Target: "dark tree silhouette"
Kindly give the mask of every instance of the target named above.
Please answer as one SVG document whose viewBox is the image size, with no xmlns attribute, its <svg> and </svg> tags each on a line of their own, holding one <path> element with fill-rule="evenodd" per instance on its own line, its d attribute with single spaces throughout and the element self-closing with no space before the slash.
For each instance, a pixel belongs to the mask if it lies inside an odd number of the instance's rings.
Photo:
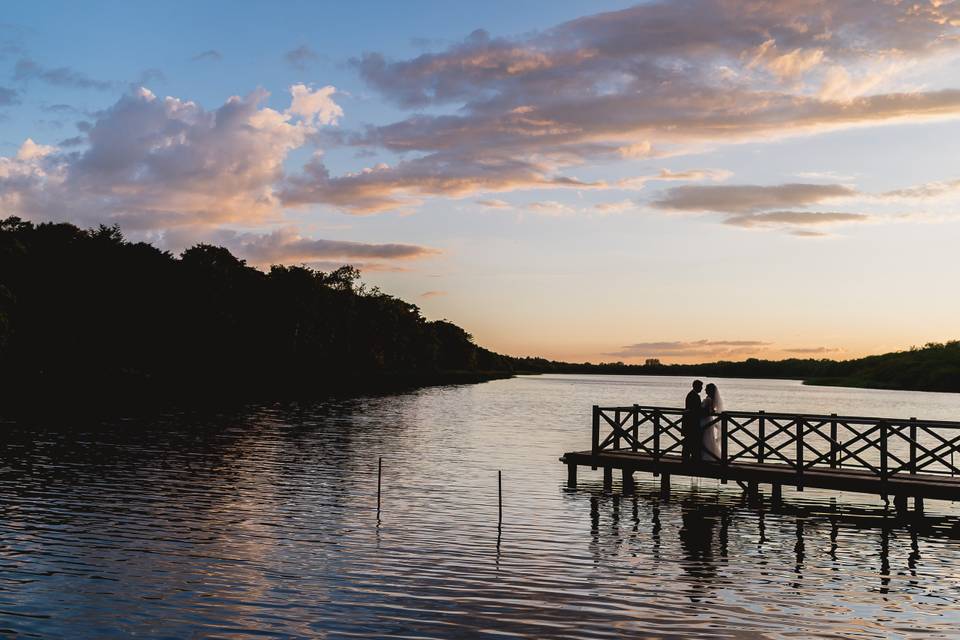
<svg viewBox="0 0 960 640">
<path fill-rule="evenodd" d="M 907 351 L 844 361 L 821 359 L 758 360 L 687 365 L 555 362 L 541 358 L 509 358 L 477 346 L 468 332 L 446 320 L 426 321 L 417 306 L 364 286 L 356 269 L 347 265 L 328 273 L 301 266 L 274 265 L 267 273 L 249 266 L 222 247 L 200 244 L 186 250 L 179 258 L 145 243 L 126 242 L 117 226 L 83 230 L 69 224 L 31 223 L 13 217 L 0 220 L 0 380 L 7 399 L 80 397 L 113 400 L 119 397 L 148 395 L 176 398 L 191 395 L 288 396 L 503 377 L 513 372 L 672 375 L 803 379 L 814 383 L 960 392 L 960 342 L 934 343 Z"/>
<path fill-rule="evenodd" d="M 31 396 L 68 393 L 112 397 L 122 394 L 320 394 L 333 390 L 479 379 L 510 374 L 511 360 L 475 345 L 470 335 L 449 321 L 426 321 L 416 306 L 362 285 L 358 270 L 348 265 L 328 273 L 301 266 L 274 266 L 266 273 L 249 266 L 223 248 L 199 243 L 177 258 L 150 245 L 125 241 L 117 226 L 83 230 L 69 224 L 33 223 L 11 218 L 0 220 L 0 376 L 6 390 Z"/>
</svg>

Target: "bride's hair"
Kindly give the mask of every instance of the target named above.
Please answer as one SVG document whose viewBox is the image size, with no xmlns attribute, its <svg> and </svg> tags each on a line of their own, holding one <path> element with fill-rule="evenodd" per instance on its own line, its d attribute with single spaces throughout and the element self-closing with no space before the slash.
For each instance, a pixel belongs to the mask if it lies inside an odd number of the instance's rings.
<svg viewBox="0 0 960 640">
<path fill-rule="evenodd" d="M 711 383 L 705 387 L 706 395 L 711 399 L 712 405 L 712 411 L 716 413 L 722 413 L 724 410 L 724 404 L 719 393 L 719 391 L 716 385 Z"/>
</svg>

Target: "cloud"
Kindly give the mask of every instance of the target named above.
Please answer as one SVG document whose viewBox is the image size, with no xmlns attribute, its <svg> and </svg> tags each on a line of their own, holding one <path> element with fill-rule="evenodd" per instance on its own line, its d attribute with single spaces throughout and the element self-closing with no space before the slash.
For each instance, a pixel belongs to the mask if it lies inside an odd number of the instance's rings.
<svg viewBox="0 0 960 640">
<path fill-rule="evenodd" d="M 299 70 L 305 70 L 308 64 L 313 62 L 319 59 L 319 55 L 306 45 L 301 45 L 296 48 L 284 54 L 284 58 L 289 65 Z"/>
<path fill-rule="evenodd" d="M 630 359 L 637 358 L 645 358 L 664 357 L 684 359 L 699 358 L 717 360 L 744 357 L 748 357 L 766 349 L 771 343 L 753 340 L 704 340 L 693 341 L 651 342 L 644 342 L 627 345 L 616 351 L 604 355 Z"/>
<path fill-rule="evenodd" d="M 842 352 L 842 349 L 838 348 L 820 346 L 818 347 L 808 347 L 786 348 L 782 350 L 789 353 L 803 354 L 807 355 L 824 354 Z"/>
<path fill-rule="evenodd" d="M 855 196 L 859 193 L 851 187 L 835 184 L 813 184 L 795 183 L 769 186 L 745 185 L 704 186 L 688 185 L 668 189 L 652 204 L 655 208 L 677 211 L 710 211 L 734 213 L 746 213 L 774 207 L 802 207 L 835 198 Z"/>
<path fill-rule="evenodd" d="M 626 189 L 643 189 L 648 182 L 659 181 L 698 181 L 709 180 L 718 182 L 726 180 L 733 174 L 729 171 L 720 169 L 711 169 L 693 169 L 678 171 L 672 171 L 668 169 L 662 169 L 656 174 L 644 176 L 640 176 L 618 180 L 615 184 L 616 187 Z"/>
<path fill-rule="evenodd" d="M 84 148 L 76 152 L 51 151 L 39 156 L 30 152 L 32 140 L 25 144 L 16 158 L 0 158 L 0 203 L 9 213 L 29 219 L 69 220 L 79 224 L 118 223 L 126 230 L 149 230 L 184 225 L 257 224 L 278 220 L 281 207 L 274 187 L 283 177 L 283 165 L 289 153 L 305 144 L 323 125 L 334 123 L 341 112 L 332 99 L 332 87 L 314 91 L 302 85 L 293 85 L 291 107 L 281 112 L 262 105 L 268 94 L 260 89 L 244 97 L 231 97 L 219 108 L 209 112 L 193 102 L 171 97 L 160 98 L 144 88 L 125 95 L 112 106 L 96 114 L 91 124 L 83 126 Z"/>
<path fill-rule="evenodd" d="M 318 154 L 299 173 L 288 177 L 279 195 L 287 207 L 318 203 L 328 204 L 356 214 L 368 214 L 416 206 L 429 196 L 464 198 L 480 193 L 501 192 L 532 188 L 606 188 L 606 183 L 582 181 L 573 177 L 552 174 L 552 164 L 499 157 L 476 164 L 458 154 L 432 154 L 425 157 L 402 161 L 393 166 L 383 163 L 341 176 L 333 177 Z"/>
<path fill-rule="evenodd" d="M 287 263 L 316 263 L 320 261 L 342 260 L 349 261 L 356 259 L 369 260 L 412 260 L 438 255 L 439 251 L 433 248 L 417 245 L 393 243 L 368 243 L 349 241 L 307 238 L 301 235 L 292 227 L 284 227 L 269 233 L 244 233 L 223 229 L 198 233 L 191 230 L 171 230 L 162 235 L 162 245 L 173 250 L 179 250 L 200 242 L 225 246 L 237 255 L 256 265 L 265 265 Z"/>
<path fill-rule="evenodd" d="M 419 296 L 422 298 L 430 298 L 434 297 L 447 296 L 448 292 L 440 290 L 433 290 L 431 291 L 426 291 Z"/>
<path fill-rule="evenodd" d="M 606 202 L 595 204 L 593 207 L 594 210 L 604 215 L 615 214 L 622 213 L 637 208 L 636 203 L 630 200 L 620 200 L 622 201 L 610 202 Z"/>
<path fill-rule="evenodd" d="M 85 89 L 107 90 L 113 88 L 113 83 L 93 79 L 81 72 L 72 69 L 68 67 L 48 68 L 43 67 L 30 58 L 21 58 L 16 64 L 14 70 L 14 79 L 19 82 L 26 82 L 34 79 L 42 81 L 55 86 L 72 88 Z"/>
<path fill-rule="evenodd" d="M 861 0 L 827 3 L 812 0 L 748 3 L 719 0 L 678 0 L 646 3 L 619 11 L 589 15 L 520 37 L 498 37 L 480 30 L 440 51 L 397 60 L 372 51 L 350 61 L 368 85 L 394 103 L 421 113 L 344 137 L 347 144 L 417 156 L 418 167 L 432 166 L 431 182 L 473 182 L 483 192 L 488 165 L 510 161 L 551 167 L 545 174 L 562 175 L 581 163 L 622 161 L 662 154 L 682 154 L 714 144 L 771 138 L 864 125 L 960 116 L 960 91 L 953 89 L 916 89 L 911 82 L 917 65 L 932 64 L 959 49 L 960 6 L 955 3 L 910 3 Z M 377 192 L 380 210 L 410 206 L 410 184 L 389 172 L 380 172 Z M 498 181 L 497 191 L 538 187 L 535 181 Z M 303 174 L 292 199 L 307 198 L 311 175 Z M 316 196 L 329 193 L 329 174 L 319 172 Z M 364 178 L 366 188 L 373 190 L 374 177 Z M 416 195 L 448 195 L 440 189 Z M 765 206 L 783 208 L 791 205 L 773 202 Z"/>
<path fill-rule="evenodd" d="M 512 205 L 508 202 L 498 199 L 484 199 L 482 200 L 477 200 L 476 203 L 484 207 L 490 208 L 501 209 L 505 209 L 512 208 Z"/>
<path fill-rule="evenodd" d="M 20 100 L 17 91 L 13 89 L 2 87 L 0 87 L 0 107 L 19 104 Z"/>
<path fill-rule="evenodd" d="M 931 182 L 907 188 L 889 191 L 878 196 L 882 199 L 929 199 L 936 198 L 955 193 L 960 191 L 960 179 L 936 182 Z"/>
<path fill-rule="evenodd" d="M 191 61 L 219 61 L 223 59 L 223 54 L 219 51 L 214 49 L 210 49 L 199 53 L 195 55 L 191 58 Z"/>
<path fill-rule="evenodd" d="M 832 212 L 784 211 L 772 211 L 768 212 L 740 215 L 730 217 L 724 220 L 723 224 L 745 228 L 792 226 L 817 226 L 844 223 L 864 222 L 870 219 L 868 215 L 856 213 Z"/>
<path fill-rule="evenodd" d="M 330 85 L 314 90 L 303 84 L 296 84 L 291 87 L 292 101 L 288 113 L 300 117 L 313 124 L 330 125 L 336 124 L 343 115 L 343 109 L 333 101 L 333 96 L 336 92 L 336 88 Z"/>
<path fill-rule="evenodd" d="M 565 216 L 575 214 L 576 210 L 569 206 L 557 201 L 536 201 L 525 205 L 526 209 L 537 214 L 547 216 Z"/>
</svg>

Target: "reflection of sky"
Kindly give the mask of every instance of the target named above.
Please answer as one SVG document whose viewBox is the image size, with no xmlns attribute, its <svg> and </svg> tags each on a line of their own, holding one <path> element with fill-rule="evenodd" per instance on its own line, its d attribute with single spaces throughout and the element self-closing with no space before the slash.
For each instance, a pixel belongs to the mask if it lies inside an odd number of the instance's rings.
<svg viewBox="0 0 960 640">
<path fill-rule="evenodd" d="M 814 204 L 802 210 L 868 214 L 871 222 L 815 228 L 831 237 L 802 239 L 783 228 L 738 228 L 723 224 L 724 212 L 666 213 L 648 206 L 672 186 L 700 183 L 649 181 L 641 190 L 535 188 L 426 197 L 421 205 L 365 216 L 351 216 L 326 203 L 275 212 L 275 218 L 235 219 L 218 228 L 258 234 L 289 226 L 303 237 L 371 243 L 401 243 L 442 250 L 442 254 L 402 262 L 387 258 L 373 263 L 365 278 L 392 293 L 420 304 L 430 318 L 447 317 L 468 329 L 482 345 L 515 355 L 543 355 L 573 360 L 615 360 L 627 344 L 705 340 L 762 342 L 737 351 L 698 350 L 664 355 L 651 348 L 630 357 L 685 361 L 754 355 L 777 357 L 817 348 L 826 356 L 845 357 L 952 338 L 960 303 L 944 292 L 953 288 L 956 191 L 937 199 L 889 199 L 881 193 L 959 177 L 951 145 L 959 132 L 957 122 L 903 122 L 820 132 L 798 131 L 768 132 L 745 140 L 700 140 L 675 155 L 617 160 L 590 156 L 561 170 L 583 181 L 607 181 L 703 168 L 730 172 L 725 184 L 843 183 L 857 189 L 858 197 Z M 411 60 L 425 51 L 441 52 L 480 27 L 495 37 L 524 38 L 565 21 L 631 4 L 613 0 L 597 3 L 398 3 L 293 4 L 280 11 L 266 4 L 206 3 L 201 6 L 109 3 L 7 6 L 0 32 L 0 86 L 15 92 L 16 98 L 0 108 L 0 156 L 13 157 L 26 137 L 50 146 L 77 135 L 76 121 L 94 121 L 132 85 L 145 84 L 159 97 L 170 95 L 214 111 L 232 95 L 246 95 L 260 86 L 272 93 L 264 105 L 282 112 L 289 104 L 288 88 L 295 83 L 335 87 L 344 114 L 338 125 L 323 128 L 316 143 L 332 176 L 424 155 L 419 149 L 405 156 L 378 146 L 368 156 L 328 138 L 333 133 L 359 134 L 367 124 L 384 125 L 418 114 L 459 114 L 462 102 L 403 108 L 366 84 L 347 61 L 368 52 L 382 52 L 390 60 Z M 898 68 L 886 59 L 866 61 L 889 73 L 872 92 L 934 91 L 952 87 L 952 53 L 930 58 L 908 52 Z M 15 76 L 16 65 L 25 60 L 72 77 L 108 84 L 104 90 Z M 280 166 L 297 173 L 316 148 L 304 142 L 280 156 Z M 296 68 L 283 55 L 305 44 L 315 55 Z M 818 86 L 806 79 L 784 89 L 812 97 Z M 488 208 L 476 202 L 487 198 L 505 201 L 507 208 Z M 318 263 L 359 259 L 355 256 L 318 258 Z M 213 228 L 200 225 L 188 237 L 196 239 Z M 206 51 L 217 51 L 221 58 L 193 59 Z M 290 256 L 292 262 L 311 261 L 303 253 Z M 148 230 L 160 242 L 163 227 Z"/>
<path fill-rule="evenodd" d="M 895 625 L 916 624 L 943 631 L 956 622 L 957 513 L 948 503 L 927 501 L 927 517 L 910 525 L 884 515 L 878 498 L 812 490 L 785 493 L 781 510 L 745 505 L 735 487 L 675 478 L 670 502 L 658 500 L 658 480 L 639 473 L 637 497 L 602 494 L 600 474 L 582 470 L 579 489 L 567 492 L 558 453 L 582 448 L 588 440 L 589 404 L 635 401 L 675 405 L 687 381 L 662 377 L 642 381 L 595 377 L 537 377 L 316 405 L 276 405 L 217 415 L 195 411 L 94 429 L 74 425 L 74 432 L 8 425 L 8 445 L 0 455 L 0 491 L 0 628 L 45 635 L 165 635 L 257 633 L 382 637 L 388 633 L 436 637 L 475 635 L 486 628 L 538 639 L 575 630 L 582 638 L 608 634 L 611 628 L 686 637 L 747 629 L 771 635 L 818 632 L 883 634 Z M 808 389 L 789 382 L 721 381 L 732 409 L 759 400 L 767 409 L 824 406 L 861 414 L 869 406 L 885 414 L 895 407 L 925 417 L 957 409 L 954 395 Z M 384 457 L 382 522 L 376 523 L 376 471 L 378 457 Z M 504 527 L 497 547 L 497 469 L 503 470 Z"/>
</svg>

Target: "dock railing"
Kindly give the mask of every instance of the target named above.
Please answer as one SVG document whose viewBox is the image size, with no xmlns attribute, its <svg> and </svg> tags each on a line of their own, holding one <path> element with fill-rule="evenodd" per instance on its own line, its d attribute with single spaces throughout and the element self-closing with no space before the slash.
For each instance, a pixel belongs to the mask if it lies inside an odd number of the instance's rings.
<svg viewBox="0 0 960 640">
<path fill-rule="evenodd" d="M 716 463 L 727 467 L 741 463 L 786 465 L 802 479 L 803 471 L 818 468 L 863 470 L 885 481 L 891 478 L 918 475 L 955 476 L 960 474 L 953 458 L 960 448 L 960 422 L 828 415 L 728 411 L 711 416 L 704 426 L 719 425 L 721 458 Z M 681 457 L 683 409 L 633 405 L 617 407 L 593 406 L 592 452 L 633 452 L 645 454 L 657 461 L 668 456 Z"/>
</svg>

